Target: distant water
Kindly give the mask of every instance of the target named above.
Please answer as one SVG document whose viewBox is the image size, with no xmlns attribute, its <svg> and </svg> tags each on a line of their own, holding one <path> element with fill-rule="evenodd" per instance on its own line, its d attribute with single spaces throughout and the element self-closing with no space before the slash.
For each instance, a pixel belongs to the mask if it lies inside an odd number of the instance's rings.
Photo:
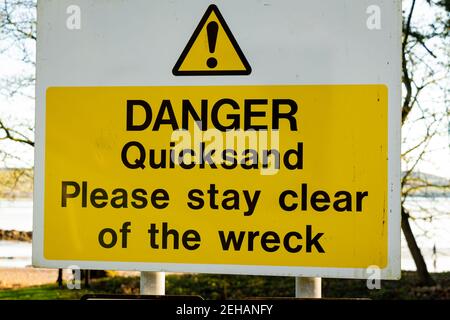
<svg viewBox="0 0 450 320">
<path fill-rule="evenodd" d="M 429 271 L 434 272 L 450 271 L 450 198 L 439 198 L 435 199 L 425 198 L 411 198 L 406 205 L 410 212 L 422 218 L 415 221 L 411 221 L 411 225 L 426 261 Z M 10 201 L 0 200 L 0 229 L 9 230 L 32 231 L 32 200 L 22 200 Z M 0 241 L 0 268 L 13 267 L 24 267 L 31 264 L 31 243 L 12 241 Z M 402 270 L 415 270 L 415 265 L 402 235 Z M 435 246 L 435 252 L 432 250 Z"/>
<path fill-rule="evenodd" d="M 440 197 L 435 198 L 417 197 L 408 199 L 405 206 L 416 219 L 410 221 L 411 226 L 430 272 L 437 272 L 450 271 L 450 198 Z M 415 266 L 402 233 L 402 258 L 401 262 L 403 270 L 416 270 Z"/>
<path fill-rule="evenodd" d="M 16 200 L 12 201 L 6 200 L 0 200 L 0 229 L 7 230 L 32 231 L 32 218 L 33 210 L 32 208 L 33 204 L 32 200 Z"/>
<path fill-rule="evenodd" d="M 25 267 L 31 265 L 31 261 L 32 249 L 31 243 L 18 241 L 6 241 L 0 240 L 0 268 L 12 268 Z"/>
<path fill-rule="evenodd" d="M 33 204 L 32 200 L 16 200 L 12 201 L 6 200 L 0 200 L 0 229 L 7 230 L 32 231 L 32 216 L 33 212 L 32 208 Z M 31 243 L 16 241 L 0 241 L 0 268 L 8 268 L 23 267 L 31 265 L 31 258 L 32 252 L 31 247 Z"/>
</svg>

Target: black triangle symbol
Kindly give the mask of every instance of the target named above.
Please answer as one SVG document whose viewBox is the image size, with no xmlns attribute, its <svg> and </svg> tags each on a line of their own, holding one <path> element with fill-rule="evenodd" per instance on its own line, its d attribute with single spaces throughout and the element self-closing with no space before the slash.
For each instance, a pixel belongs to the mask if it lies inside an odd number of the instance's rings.
<svg viewBox="0 0 450 320">
<path fill-rule="evenodd" d="M 179 58 L 172 71 L 173 75 L 178 76 L 194 76 L 233 75 L 247 75 L 251 74 L 252 69 L 228 26 L 216 5 L 210 5 L 206 11 L 182 53 Z M 181 71 L 180 68 L 200 33 L 206 23 L 212 12 L 214 12 L 228 38 L 232 44 L 244 67 L 244 69 L 238 70 L 189 70 Z"/>
</svg>

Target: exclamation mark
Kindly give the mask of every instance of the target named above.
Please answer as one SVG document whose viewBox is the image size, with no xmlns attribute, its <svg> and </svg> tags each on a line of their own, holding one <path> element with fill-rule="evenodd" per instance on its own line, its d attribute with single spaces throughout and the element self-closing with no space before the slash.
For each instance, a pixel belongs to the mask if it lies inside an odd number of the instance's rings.
<svg viewBox="0 0 450 320">
<path fill-rule="evenodd" d="M 213 21 L 208 23 L 207 28 L 207 35 L 208 39 L 209 51 L 212 55 L 215 52 L 217 39 L 218 29 L 218 24 Z M 218 63 L 216 59 L 214 57 L 210 57 L 207 61 L 206 63 L 208 67 L 212 69 L 216 67 Z"/>
</svg>

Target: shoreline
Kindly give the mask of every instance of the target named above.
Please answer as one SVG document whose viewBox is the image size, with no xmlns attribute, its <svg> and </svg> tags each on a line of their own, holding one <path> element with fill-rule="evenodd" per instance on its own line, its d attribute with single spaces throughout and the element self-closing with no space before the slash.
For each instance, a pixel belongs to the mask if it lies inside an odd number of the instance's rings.
<svg viewBox="0 0 450 320">
<path fill-rule="evenodd" d="M 30 267 L 26 267 L 24 268 L 4 268 L 0 269 L 0 290 L 21 288 L 48 284 L 56 282 L 58 274 L 58 269 L 41 269 Z M 66 272 L 64 275 L 67 280 Z"/>
<path fill-rule="evenodd" d="M 0 240 L 11 241 L 13 241 L 32 242 L 32 231 L 28 231 L 8 230 L 4 230 L 0 229 Z"/>
</svg>

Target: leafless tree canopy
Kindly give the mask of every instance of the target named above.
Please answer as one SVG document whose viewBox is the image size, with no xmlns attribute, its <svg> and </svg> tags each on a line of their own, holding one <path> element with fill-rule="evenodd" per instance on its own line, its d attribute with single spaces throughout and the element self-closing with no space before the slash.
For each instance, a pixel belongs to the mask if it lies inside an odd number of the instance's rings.
<svg viewBox="0 0 450 320">
<path fill-rule="evenodd" d="M 28 68 L 29 72 L 25 71 L 15 75 L 6 77 L 0 74 L 0 93 L 5 99 L 12 98 L 16 96 L 26 96 L 30 98 L 30 104 L 34 104 L 33 97 L 35 78 L 34 70 L 35 63 L 36 25 L 36 0 L 0 0 L 0 55 L 11 57 L 20 61 Z M 15 121 L 6 118 L 0 114 L 0 140 L 8 140 L 34 147 L 34 143 L 33 134 L 34 130 L 32 124 Z M 11 157 L 12 155 L 5 151 L 0 152 L 0 157 Z"/>
</svg>

